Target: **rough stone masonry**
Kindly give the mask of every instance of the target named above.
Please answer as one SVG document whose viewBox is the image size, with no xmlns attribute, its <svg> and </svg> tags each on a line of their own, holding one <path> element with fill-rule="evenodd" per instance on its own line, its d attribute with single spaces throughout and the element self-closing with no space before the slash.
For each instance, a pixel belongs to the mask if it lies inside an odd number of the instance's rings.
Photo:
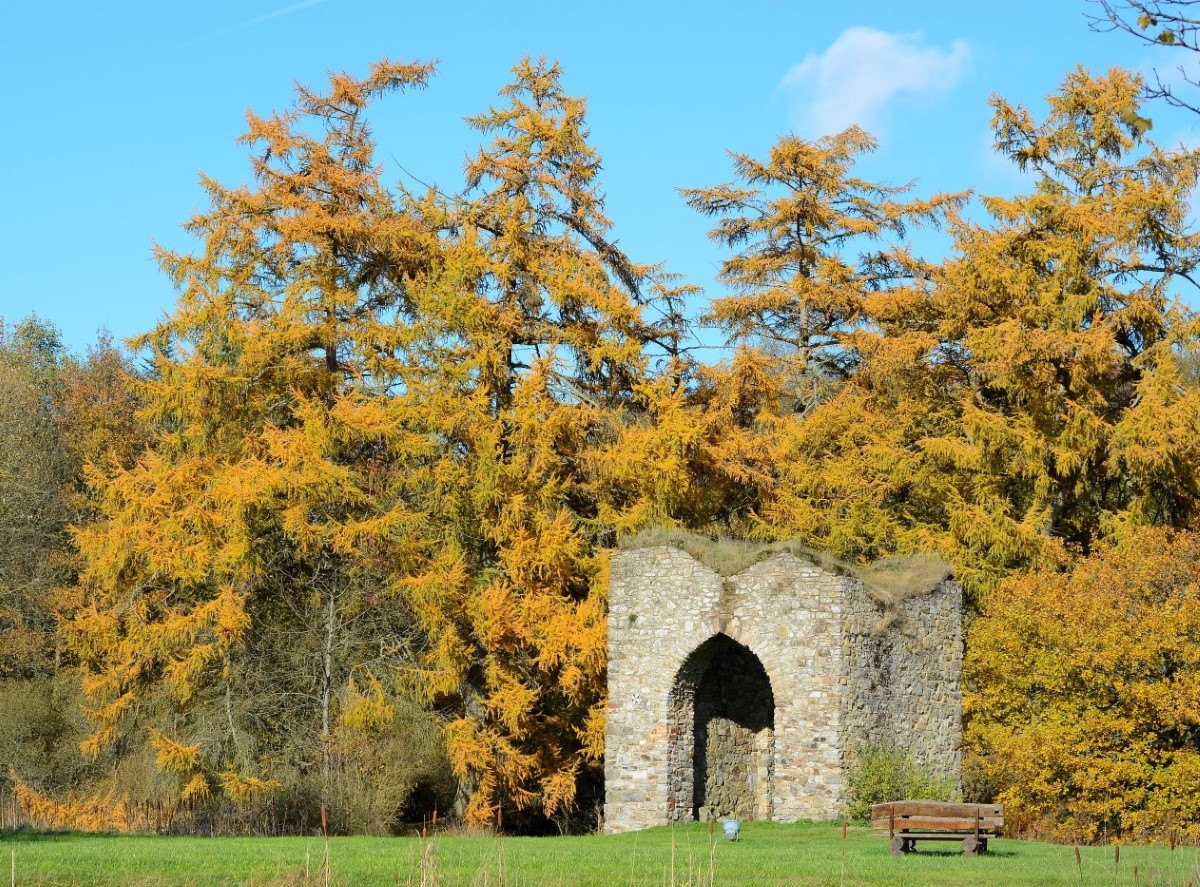
<svg viewBox="0 0 1200 887">
<path fill-rule="evenodd" d="M 619 832 L 683 820 L 727 817 L 783 821 L 836 818 L 843 812 L 847 760 L 866 742 L 899 746 L 930 775 L 958 780 L 961 758 L 962 587 L 947 579 L 930 592 L 899 602 L 892 621 L 856 578 L 827 571 L 791 553 L 778 552 L 727 578 L 676 546 L 663 546 L 614 553 L 611 565 L 608 629 L 609 664 L 605 764 L 605 830 Z"/>
</svg>

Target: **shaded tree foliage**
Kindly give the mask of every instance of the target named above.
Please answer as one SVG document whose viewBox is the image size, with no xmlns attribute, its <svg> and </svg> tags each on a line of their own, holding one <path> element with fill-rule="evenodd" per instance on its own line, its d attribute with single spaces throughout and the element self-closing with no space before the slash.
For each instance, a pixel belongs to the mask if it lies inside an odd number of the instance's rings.
<svg viewBox="0 0 1200 887">
<path fill-rule="evenodd" d="M 8 787 L 11 766 L 33 785 L 65 791 L 86 791 L 105 776 L 106 766 L 81 759 L 77 743 L 87 735 L 74 659 L 61 641 L 58 626 L 78 608 L 76 552 L 70 542 L 70 526 L 91 520 L 94 505 L 85 480 L 88 463 L 128 462 L 144 440 L 136 421 L 130 361 L 104 333 L 84 356 L 68 353 L 53 325 L 32 316 L 9 326 L 0 319 L 0 708 L 5 714 L 0 720 L 0 788 Z"/>
<path fill-rule="evenodd" d="M 91 504 L 84 477 L 88 462 L 130 461 L 143 440 L 136 422 L 129 360 L 104 334 L 83 358 L 67 353 L 56 328 L 34 315 L 9 327 L 0 320 L 0 640 L 0 677 L 45 675 L 63 665 L 62 650 L 57 638 L 57 620 L 71 612 L 77 599 L 73 589 L 77 564 L 69 539 L 69 526 L 89 519 Z"/>
</svg>

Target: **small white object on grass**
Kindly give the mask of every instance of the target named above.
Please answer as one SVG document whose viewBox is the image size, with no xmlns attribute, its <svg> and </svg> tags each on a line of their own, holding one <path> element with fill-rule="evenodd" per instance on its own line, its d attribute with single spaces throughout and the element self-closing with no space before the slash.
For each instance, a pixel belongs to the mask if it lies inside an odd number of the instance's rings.
<svg viewBox="0 0 1200 887">
<path fill-rule="evenodd" d="M 731 819 L 725 820 L 722 827 L 725 837 L 732 842 L 738 840 L 740 829 L 740 824 L 737 820 Z"/>
</svg>

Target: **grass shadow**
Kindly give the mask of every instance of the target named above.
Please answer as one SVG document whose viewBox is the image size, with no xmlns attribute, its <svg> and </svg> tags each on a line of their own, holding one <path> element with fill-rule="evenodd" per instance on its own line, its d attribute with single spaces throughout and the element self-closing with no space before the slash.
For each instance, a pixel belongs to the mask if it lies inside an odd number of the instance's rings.
<svg viewBox="0 0 1200 887">
<path fill-rule="evenodd" d="M 21 827 L 16 829 L 8 829 L 0 830 L 0 842 L 9 843 L 38 843 L 58 841 L 81 836 L 81 833 L 66 831 L 47 831 L 37 830 L 26 827 Z"/>
<path fill-rule="evenodd" d="M 133 834 L 113 831 L 105 832 L 90 832 L 71 830 L 42 830 L 23 826 L 16 829 L 8 829 L 0 830 L 0 843 L 45 843 L 84 839 L 89 840 L 106 840 L 137 838 L 169 839 L 180 836 L 137 833 Z"/>
<path fill-rule="evenodd" d="M 941 848 L 943 849 L 915 850 L 910 852 L 906 857 L 925 858 L 936 858 L 943 859 L 963 856 L 961 849 Z M 1018 855 L 1015 851 L 1011 850 L 989 848 L 987 852 L 974 858 L 980 859 L 993 858 L 1012 858 Z"/>
</svg>

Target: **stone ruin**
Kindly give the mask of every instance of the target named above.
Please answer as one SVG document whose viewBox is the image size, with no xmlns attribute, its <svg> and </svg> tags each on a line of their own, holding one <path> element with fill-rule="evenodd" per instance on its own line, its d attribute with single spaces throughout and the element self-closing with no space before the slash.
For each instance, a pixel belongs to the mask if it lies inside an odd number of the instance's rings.
<svg viewBox="0 0 1200 887">
<path fill-rule="evenodd" d="M 899 747 L 930 776 L 958 780 L 961 758 L 962 591 L 948 578 L 921 594 L 897 600 L 871 593 L 853 573 L 828 570 L 788 551 L 772 552 L 745 569 L 725 577 L 679 547 L 666 544 L 614 553 L 611 563 L 608 628 L 608 697 L 605 762 L 605 828 L 613 833 L 686 820 L 732 817 L 745 820 L 833 819 L 844 813 L 847 764 L 864 743 Z"/>
</svg>

